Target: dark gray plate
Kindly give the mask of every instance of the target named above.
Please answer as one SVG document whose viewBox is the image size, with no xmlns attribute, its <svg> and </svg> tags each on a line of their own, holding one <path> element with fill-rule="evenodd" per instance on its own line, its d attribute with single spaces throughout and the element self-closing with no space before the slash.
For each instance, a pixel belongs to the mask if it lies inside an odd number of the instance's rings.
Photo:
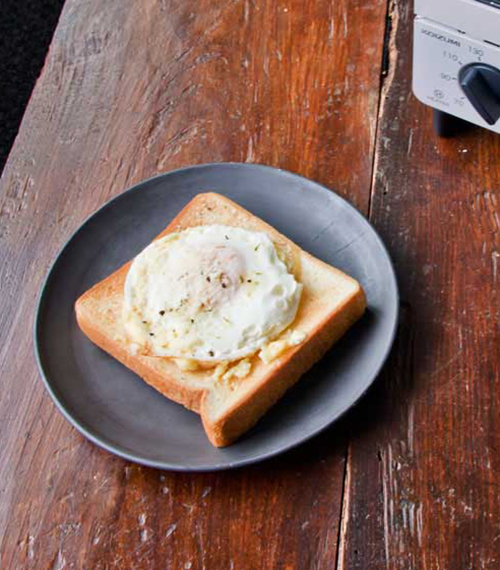
<svg viewBox="0 0 500 570">
<path fill-rule="evenodd" d="M 289 449 L 323 430 L 354 404 L 373 382 L 389 352 L 395 332 L 398 310 L 397 284 L 390 259 L 382 242 L 370 224 L 348 203 L 330 190 L 297 175 L 261 165 L 220 163 L 183 168 L 142 182 L 109 202 L 87 220 L 68 241 L 49 272 L 40 297 L 35 326 L 35 352 L 44 383 L 54 401 L 65 417 L 85 436 L 102 447 L 122 457 L 145 465 L 180 471 L 199 471 L 225 469 L 259 461 Z M 208 190 L 215 190 L 229 197 L 271 224 L 313 255 L 338 267 L 359 280 L 367 294 L 369 310 L 361 321 L 243 438 L 228 448 L 216 449 L 208 442 L 198 416 L 165 398 L 144 383 L 133 373 L 88 341 L 77 326 L 73 309 L 74 302 L 83 292 L 141 251 L 196 194 Z"/>
</svg>

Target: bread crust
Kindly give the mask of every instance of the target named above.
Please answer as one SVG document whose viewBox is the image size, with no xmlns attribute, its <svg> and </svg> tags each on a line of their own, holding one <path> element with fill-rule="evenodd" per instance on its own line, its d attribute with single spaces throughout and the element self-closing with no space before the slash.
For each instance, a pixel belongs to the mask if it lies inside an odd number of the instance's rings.
<svg viewBox="0 0 500 570">
<path fill-rule="evenodd" d="M 213 445 L 220 447 L 226 446 L 230 444 L 256 424 L 261 417 L 300 379 L 302 375 L 318 362 L 333 345 L 359 318 L 364 311 L 366 304 L 364 293 L 361 288 L 356 296 L 342 307 L 337 314 L 330 315 L 328 319 L 318 325 L 316 329 L 303 344 L 288 351 L 284 357 L 275 361 L 273 365 L 257 384 L 215 421 L 210 421 L 208 410 L 204 410 L 204 406 L 209 402 L 208 397 L 202 404 L 201 416 L 206 433 Z"/>
<path fill-rule="evenodd" d="M 248 377 L 231 385 L 213 380 L 211 370 L 183 372 L 169 359 L 132 354 L 121 329 L 121 307 L 125 279 L 131 262 L 127 263 L 108 277 L 87 291 L 76 301 L 75 308 L 78 325 L 89 339 L 138 375 L 147 383 L 165 396 L 200 414 L 207 436 L 214 446 L 221 447 L 229 445 L 254 425 L 307 370 L 316 363 L 363 313 L 366 306 L 365 295 L 360 285 L 353 279 L 305 252 L 275 229 L 224 196 L 210 192 L 196 195 L 155 239 L 173 232 L 200 225 L 218 224 L 238 226 L 251 230 L 266 232 L 284 255 L 296 274 L 303 274 L 310 287 L 304 283 L 304 291 L 297 317 L 291 328 L 306 329 L 307 337 L 303 343 L 289 349 L 281 356 L 269 364 L 263 364 L 257 356 L 252 357 L 252 371 Z M 322 297 L 331 290 L 339 298 L 336 303 Z M 219 401 L 229 401 L 222 411 L 218 411 Z M 317 283 L 327 283 L 326 288 L 317 287 Z"/>
</svg>

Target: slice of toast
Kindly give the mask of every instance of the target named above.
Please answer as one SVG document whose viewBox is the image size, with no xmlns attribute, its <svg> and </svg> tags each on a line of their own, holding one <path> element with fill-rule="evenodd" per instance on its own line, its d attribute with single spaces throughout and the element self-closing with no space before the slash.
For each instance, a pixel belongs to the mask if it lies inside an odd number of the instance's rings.
<svg viewBox="0 0 500 570">
<path fill-rule="evenodd" d="M 219 447 L 227 446 L 253 426 L 259 419 L 345 332 L 364 312 L 366 305 L 365 295 L 358 282 L 331 266 L 311 256 L 269 225 L 227 198 L 215 193 L 204 193 L 196 196 L 177 216 L 156 239 L 170 233 L 197 226 L 217 224 L 241 227 L 250 230 L 266 232 L 286 258 L 296 277 L 304 286 L 299 309 L 291 329 L 308 335 L 303 342 L 289 349 L 266 365 L 256 354 L 252 358 L 251 374 L 242 379 L 235 378 L 228 382 L 213 379 L 213 370 L 183 371 L 170 359 L 136 355 L 128 347 L 122 325 L 123 288 L 131 261 L 90 289 L 77 300 L 75 308 L 78 323 L 83 332 L 97 345 L 136 373 L 145 381 L 165 396 L 200 414 L 207 435 L 212 444 Z"/>
</svg>

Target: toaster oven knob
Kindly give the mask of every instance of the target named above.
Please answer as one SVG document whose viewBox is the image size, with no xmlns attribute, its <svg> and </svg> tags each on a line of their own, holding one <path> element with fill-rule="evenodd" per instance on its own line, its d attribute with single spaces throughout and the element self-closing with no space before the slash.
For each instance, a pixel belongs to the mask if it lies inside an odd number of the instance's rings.
<svg viewBox="0 0 500 570">
<path fill-rule="evenodd" d="M 490 65 L 483 63 L 471 63 L 461 68 L 459 72 L 458 81 L 463 92 L 476 110 L 489 125 L 494 125 L 500 117 L 500 70 Z"/>
</svg>

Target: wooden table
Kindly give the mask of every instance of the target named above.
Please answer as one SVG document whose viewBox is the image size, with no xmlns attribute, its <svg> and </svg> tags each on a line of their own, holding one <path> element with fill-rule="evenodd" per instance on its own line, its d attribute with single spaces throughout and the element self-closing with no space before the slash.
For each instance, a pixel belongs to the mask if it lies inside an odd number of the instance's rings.
<svg viewBox="0 0 500 570">
<path fill-rule="evenodd" d="M 430 112 L 410 94 L 412 3 L 402 0 L 111 0 L 67 0 L 44 69 L 33 94 L 0 184 L 0 353 L 1 387 L 0 536 L 2 569 L 352 569 L 451 570 L 500 568 L 500 417 L 499 413 L 500 137 L 473 127 L 456 139 L 440 140 L 432 133 Z M 56 411 L 38 377 L 31 344 L 35 301 L 46 271 L 61 245 L 93 210 L 138 180 L 184 165 L 222 160 L 264 163 L 295 171 L 336 189 L 369 218 L 384 238 L 395 262 L 401 289 L 401 321 L 394 350 L 374 388 L 350 414 L 324 434 L 295 451 L 260 465 L 219 474 L 180 474 L 161 472 L 127 463 L 87 442 Z"/>
</svg>

